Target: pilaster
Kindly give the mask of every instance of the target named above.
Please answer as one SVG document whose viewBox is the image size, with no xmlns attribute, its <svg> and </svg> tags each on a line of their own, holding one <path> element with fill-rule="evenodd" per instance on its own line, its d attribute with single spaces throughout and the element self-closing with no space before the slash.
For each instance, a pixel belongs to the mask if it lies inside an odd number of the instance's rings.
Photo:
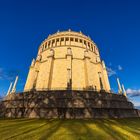
<svg viewBox="0 0 140 140">
<path fill-rule="evenodd" d="M 67 89 L 72 89 L 72 52 L 71 48 L 67 48 L 67 52 L 66 56 L 67 62 Z"/>
<path fill-rule="evenodd" d="M 88 53 L 87 49 L 84 53 L 84 61 L 85 75 L 85 87 L 88 88 L 89 86 L 89 77 L 88 70 L 89 60 L 90 58 L 88 54 Z"/>
</svg>

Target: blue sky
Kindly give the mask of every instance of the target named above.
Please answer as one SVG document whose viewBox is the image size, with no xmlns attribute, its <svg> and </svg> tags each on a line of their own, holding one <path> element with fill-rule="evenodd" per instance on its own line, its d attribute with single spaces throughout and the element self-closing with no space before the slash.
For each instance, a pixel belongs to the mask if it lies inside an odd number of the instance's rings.
<svg viewBox="0 0 140 140">
<path fill-rule="evenodd" d="M 0 95 L 5 95 L 6 92 L 9 86 L 10 81 L 13 81 L 16 75 L 19 74 L 19 79 L 17 87 L 17 90 L 23 90 L 27 75 L 28 71 L 32 58 L 36 57 L 38 47 L 43 40 L 50 34 L 57 32 L 57 29 L 61 31 L 71 29 L 77 31 L 81 31 L 85 34 L 90 36 L 98 46 L 100 50 L 101 58 L 104 59 L 106 64 L 112 75 L 109 77 L 112 89 L 115 91 L 117 91 L 116 77 L 119 77 L 121 81 L 125 86 L 128 92 L 132 96 L 131 98 L 135 103 L 136 105 L 140 105 L 140 61 L 139 57 L 140 49 L 140 2 L 137 0 L 118 0 L 114 1 L 110 0 L 72 0 L 68 1 L 64 0 L 55 1 L 51 0 L 0 0 Z"/>
</svg>

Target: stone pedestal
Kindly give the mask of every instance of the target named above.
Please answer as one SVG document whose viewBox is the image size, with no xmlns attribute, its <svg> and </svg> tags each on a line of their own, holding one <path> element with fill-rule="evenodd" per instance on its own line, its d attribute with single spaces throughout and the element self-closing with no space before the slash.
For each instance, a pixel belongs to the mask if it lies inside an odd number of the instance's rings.
<svg viewBox="0 0 140 140">
<path fill-rule="evenodd" d="M 14 94 L 14 93 L 10 94 L 7 96 L 5 98 L 1 103 L 0 101 L 0 117 L 7 117 L 18 118 L 22 117 L 33 118 L 63 118 L 74 119 L 72 118 L 78 119 L 91 118 L 89 119 L 96 118 L 121 118 L 136 117 L 140 117 L 140 112 L 136 109 L 134 109 L 133 105 L 130 101 L 129 102 L 125 96 L 111 93 L 91 91 L 33 91 L 31 92 L 26 92 Z"/>
</svg>

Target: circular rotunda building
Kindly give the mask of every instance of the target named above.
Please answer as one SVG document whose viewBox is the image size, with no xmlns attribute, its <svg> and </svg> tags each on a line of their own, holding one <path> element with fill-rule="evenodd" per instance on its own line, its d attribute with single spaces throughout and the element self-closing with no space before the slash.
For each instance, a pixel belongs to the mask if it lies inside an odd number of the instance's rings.
<svg viewBox="0 0 140 140">
<path fill-rule="evenodd" d="M 107 72 L 104 61 L 100 57 L 99 50 L 96 45 L 91 39 L 80 32 L 76 32 L 69 30 L 68 31 L 58 32 L 52 35 L 49 35 L 47 39 L 43 41 L 39 47 L 38 52 L 36 59 L 33 59 L 30 67 L 25 87 L 23 92 L 16 93 L 16 85 L 18 78 L 17 76 L 11 92 L 10 87 L 11 89 L 11 83 L 8 92 L 8 93 L 4 100 L 0 102 L 0 117 L 12 117 L 17 118 L 21 117 L 36 118 L 48 118 L 46 119 L 55 118 L 77 119 L 108 118 L 116 118 L 139 117 L 140 115 L 139 110 L 135 109 L 133 105 L 127 98 L 126 93 L 123 86 L 123 92 L 122 92 L 120 83 L 117 78 L 119 90 L 117 94 L 111 92 Z"/>
<path fill-rule="evenodd" d="M 110 90 L 110 86 L 108 78 L 107 72 L 104 61 L 100 58 L 99 50 L 96 44 L 92 41 L 90 37 L 88 37 L 82 33 L 80 32 L 76 32 L 69 30 L 68 31 L 58 32 L 52 35 L 49 35 L 48 38 L 43 41 L 39 47 L 38 51 L 37 58 L 32 60 L 32 61 L 25 86 L 24 91 L 37 90 L 37 91 L 48 90 L 96 90 L 98 91 L 103 90 L 107 92 L 111 91 Z"/>
</svg>

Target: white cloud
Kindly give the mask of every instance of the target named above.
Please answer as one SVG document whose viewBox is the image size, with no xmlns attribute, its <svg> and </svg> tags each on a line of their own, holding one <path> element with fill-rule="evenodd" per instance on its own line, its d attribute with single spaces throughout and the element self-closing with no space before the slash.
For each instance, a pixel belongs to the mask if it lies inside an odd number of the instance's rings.
<svg viewBox="0 0 140 140">
<path fill-rule="evenodd" d="M 116 71 L 111 68 L 109 68 L 107 67 L 108 76 L 111 76 L 116 75 Z"/>
<path fill-rule="evenodd" d="M 134 106 L 140 106 L 140 101 L 133 101 Z"/>
<path fill-rule="evenodd" d="M 128 95 L 132 96 L 130 97 L 140 96 L 140 89 L 135 90 L 137 89 L 132 89 L 128 88 L 126 91 Z"/>
<path fill-rule="evenodd" d="M 122 66 L 120 65 L 118 65 L 118 70 L 121 70 L 119 71 L 123 70 Z"/>
<path fill-rule="evenodd" d="M 0 68 L 0 80 L 13 80 L 16 76 L 16 74 L 17 76 L 19 72 L 16 70 L 6 70 L 2 68 Z"/>
</svg>

